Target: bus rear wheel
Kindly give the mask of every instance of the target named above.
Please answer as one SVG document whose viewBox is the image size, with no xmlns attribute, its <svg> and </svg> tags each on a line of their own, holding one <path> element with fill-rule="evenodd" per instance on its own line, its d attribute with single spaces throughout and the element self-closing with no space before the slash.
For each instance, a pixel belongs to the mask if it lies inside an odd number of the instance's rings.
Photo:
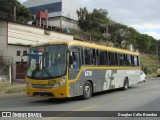
<svg viewBox="0 0 160 120">
<path fill-rule="evenodd" d="M 129 83 L 127 78 L 124 82 L 123 88 L 121 89 L 126 90 L 129 88 Z"/>
<path fill-rule="evenodd" d="M 83 96 L 82 96 L 84 100 L 89 99 L 92 95 L 92 87 L 91 83 L 87 81 L 87 83 L 86 81 L 83 87 Z"/>
</svg>

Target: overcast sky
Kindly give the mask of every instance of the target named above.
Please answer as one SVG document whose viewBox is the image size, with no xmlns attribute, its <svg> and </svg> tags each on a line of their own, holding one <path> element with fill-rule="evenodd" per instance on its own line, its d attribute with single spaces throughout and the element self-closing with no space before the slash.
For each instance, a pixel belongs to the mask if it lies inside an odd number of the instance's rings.
<svg viewBox="0 0 160 120">
<path fill-rule="evenodd" d="M 156 39 L 160 40 L 160 12 L 159 14 L 160 8 L 160 0 L 76 0 L 80 5 L 85 6 L 86 6 L 89 11 L 93 10 L 93 8 L 100 9 L 100 8 L 108 10 L 109 16 L 111 19 L 119 23 L 120 23 L 133 27 L 138 31 L 141 33 L 146 34 L 147 34 L 154 37 Z M 27 0 L 19 0 L 21 3 Z"/>
</svg>

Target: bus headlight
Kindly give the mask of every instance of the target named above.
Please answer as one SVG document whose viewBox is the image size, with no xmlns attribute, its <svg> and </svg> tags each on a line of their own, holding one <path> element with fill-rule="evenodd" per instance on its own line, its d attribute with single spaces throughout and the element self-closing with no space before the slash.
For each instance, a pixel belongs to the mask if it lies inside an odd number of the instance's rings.
<svg viewBox="0 0 160 120">
<path fill-rule="evenodd" d="M 55 83 L 54 87 L 56 87 L 63 86 L 65 83 L 65 81 L 61 81 L 63 80 L 59 81 L 58 83 Z"/>
<path fill-rule="evenodd" d="M 66 77 L 62 77 L 62 80 L 57 83 L 54 84 L 54 87 L 57 87 L 65 85 L 66 79 Z"/>
</svg>

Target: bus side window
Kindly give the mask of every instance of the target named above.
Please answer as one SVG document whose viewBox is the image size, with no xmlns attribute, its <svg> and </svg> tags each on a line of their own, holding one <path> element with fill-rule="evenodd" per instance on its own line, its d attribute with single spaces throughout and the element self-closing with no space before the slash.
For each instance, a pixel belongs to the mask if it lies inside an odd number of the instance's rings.
<svg viewBox="0 0 160 120">
<path fill-rule="evenodd" d="M 134 64 L 135 66 L 139 66 L 139 63 L 138 56 L 134 56 Z"/>
<path fill-rule="evenodd" d="M 110 55 L 109 59 L 110 57 L 110 65 L 116 65 L 117 64 L 116 61 L 116 54 L 112 52 L 109 52 L 109 57 Z"/>
<path fill-rule="evenodd" d="M 106 65 L 106 56 L 104 55 L 106 55 L 105 52 L 106 51 L 99 51 L 99 64 L 102 65 Z"/>
<path fill-rule="evenodd" d="M 124 66 L 125 64 L 124 54 L 120 54 L 119 52 L 118 56 L 119 66 Z"/>
<path fill-rule="evenodd" d="M 91 58 L 93 66 L 94 65 L 96 65 L 96 50 L 94 49 L 92 49 L 92 57 Z"/>
<path fill-rule="evenodd" d="M 126 54 L 123 54 L 124 62 L 124 67 L 126 64 Z"/>
<path fill-rule="evenodd" d="M 70 56 L 72 56 L 69 58 L 73 60 L 71 60 L 72 62 L 73 63 L 69 65 L 71 69 L 79 69 L 81 65 L 80 62 L 80 53 L 78 52 L 71 52 Z"/>
<path fill-rule="evenodd" d="M 106 65 L 110 65 L 108 53 L 107 51 L 105 52 L 106 56 L 105 54 L 106 60 Z"/>
<path fill-rule="evenodd" d="M 96 50 L 96 65 L 100 65 L 100 61 L 99 54 L 99 50 Z"/>
<path fill-rule="evenodd" d="M 110 67 L 111 63 L 111 52 L 108 52 L 108 64 Z"/>
<path fill-rule="evenodd" d="M 134 66 L 135 66 L 134 60 L 134 56 L 132 54 L 131 57 L 131 65 Z"/>
<path fill-rule="evenodd" d="M 73 52 L 73 68 L 75 69 L 79 69 L 80 67 L 80 54 L 77 52 Z"/>
<path fill-rule="evenodd" d="M 131 55 L 127 55 L 126 58 L 126 64 L 127 66 L 131 66 Z"/>
<path fill-rule="evenodd" d="M 118 54 L 116 53 L 114 53 L 115 63 L 115 65 L 118 65 Z"/>
<path fill-rule="evenodd" d="M 70 56 L 69 60 L 70 58 L 70 63 L 69 67 L 72 69 L 79 69 L 81 67 L 82 63 L 81 60 L 82 62 L 82 57 L 79 56 L 82 56 L 81 49 L 81 47 L 77 46 L 72 46 L 70 49 Z"/>
<path fill-rule="evenodd" d="M 85 65 L 92 65 L 91 54 L 91 49 L 85 48 L 84 49 L 84 55 L 85 59 L 84 57 L 85 63 Z"/>
</svg>

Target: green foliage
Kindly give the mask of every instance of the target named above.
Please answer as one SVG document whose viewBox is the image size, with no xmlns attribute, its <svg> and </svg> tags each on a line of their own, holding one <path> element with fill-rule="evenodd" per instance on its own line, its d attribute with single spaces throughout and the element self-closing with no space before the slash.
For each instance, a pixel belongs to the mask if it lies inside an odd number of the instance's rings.
<svg viewBox="0 0 160 120">
<path fill-rule="evenodd" d="M 109 23 L 110 19 L 109 21 L 109 18 L 107 18 L 108 12 L 106 10 L 102 9 L 96 10 L 98 9 L 94 9 L 93 12 L 88 13 L 88 9 L 87 11 L 86 7 L 82 8 L 81 7 L 78 11 L 77 9 L 78 20 L 79 26 L 81 29 L 82 30 L 86 32 L 86 31 L 89 32 L 100 32 L 99 27 L 100 29 L 100 24 L 105 24 Z"/>
<path fill-rule="evenodd" d="M 78 10 L 77 11 L 78 18 L 79 26 L 81 29 L 81 30 L 86 29 L 86 24 L 87 26 L 86 19 L 86 18 L 88 14 L 88 9 L 87 11 L 86 7 L 82 8 L 81 8 Z"/>
<path fill-rule="evenodd" d="M 139 64 L 143 65 L 143 69 L 146 74 L 151 74 L 156 72 L 157 63 L 156 58 L 154 55 L 149 55 L 142 53 L 140 53 L 140 61 L 141 63 Z"/>
<path fill-rule="evenodd" d="M 108 42 L 114 43 L 114 46 L 117 47 L 121 47 L 122 40 L 126 42 L 126 48 L 127 46 L 127 45 L 132 44 L 142 52 L 147 52 L 148 54 L 148 51 L 155 52 L 156 44 L 157 44 L 157 40 L 152 37 L 145 34 L 141 34 L 138 32 L 133 28 L 113 21 L 108 17 L 108 13 L 107 10 L 102 9 L 96 10 L 98 9 L 94 9 L 92 12 L 88 12 L 87 8 L 86 7 L 84 8 L 80 8 L 77 12 L 79 18 L 78 22 L 82 32 L 88 32 L 88 34 L 95 34 L 97 37 L 100 43 L 107 43 L 105 42 L 110 43 Z"/>
<path fill-rule="evenodd" d="M 0 6 L 1 4 L 0 11 L 0 19 L 4 19 L 6 20 L 13 21 L 14 15 L 14 7 L 16 7 L 16 16 L 17 22 L 21 22 L 25 23 L 33 18 L 32 17 L 32 16 L 30 12 L 27 8 L 22 5 L 21 4 L 21 3 L 16 0 L 0 0 Z"/>
<path fill-rule="evenodd" d="M 110 41 L 114 43 L 116 47 L 121 47 L 121 43 L 123 40 L 128 41 L 129 41 L 128 36 L 130 33 L 129 28 L 125 25 L 117 23 L 115 23 L 111 25 L 108 27 L 108 32 L 110 33 L 111 37 L 110 36 Z"/>
</svg>

